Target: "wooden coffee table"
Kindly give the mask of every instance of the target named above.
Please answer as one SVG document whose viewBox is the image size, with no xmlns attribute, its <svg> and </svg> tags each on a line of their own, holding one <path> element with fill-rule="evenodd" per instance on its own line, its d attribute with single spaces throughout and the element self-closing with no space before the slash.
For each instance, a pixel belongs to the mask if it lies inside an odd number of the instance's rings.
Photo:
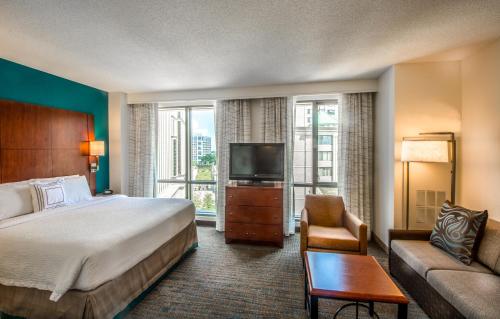
<svg viewBox="0 0 500 319">
<path fill-rule="evenodd" d="M 309 309 L 310 319 L 316 319 L 318 315 L 318 298 L 325 298 L 352 301 L 353 303 L 346 304 L 338 309 L 334 317 L 348 306 L 356 306 L 356 317 L 358 317 L 358 306 L 367 307 L 371 317 L 378 316 L 374 309 L 374 302 L 398 304 L 398 319 L 407 318 L 407 309 L 409 301 L 402 293 L 389 276 L 375 259 L 371 256 L 364 256 L 330 253 L 306 251 L 304 258 L 306 271 L 305 278 L 305 308 Z"/>
</svg>

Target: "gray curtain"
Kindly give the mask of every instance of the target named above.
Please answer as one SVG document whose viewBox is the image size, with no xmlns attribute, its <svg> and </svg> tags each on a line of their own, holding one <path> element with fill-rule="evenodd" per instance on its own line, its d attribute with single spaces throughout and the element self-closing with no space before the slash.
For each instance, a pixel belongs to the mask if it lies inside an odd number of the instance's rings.
<svg viewBox="0 0 500 319">
<path fill-rule="evenodd" d="M 128 192 L 129 196 L 142 197 L 153 197 L 155 188 L 155 178 L 157 145 L 157 117 L 158 105 L 154 103 L 146 104 L 134 104 L 128 105 L 128 124 L 129 138 L 128 142 L 129 172 L 129 187 Z"/>
<path fill-rule="evenodd" d="M 216 138 L 217 152 L 216 156 L 217 160 L 217 210 L 216 229 L 219 231 L 224 231 L 225 225 L 225 187 L 229 181 L 229 143 L 246 142 L 250 142 L 251 136 L 251 113 L 249 100 L 223 100 L 216 103 Z"/>
<path fill-rule="evenodd" d="M 371 224 L 373 204 L 373 124 L 374 93 L 354 93 L 343 95 L 340 109 L 339 120 L 338 182 L 338 186 L 339 194 L 343 197 L 347 211 L 359 217 L 362 221 L 368 225 L 368 237 L 371 233 Z"/>
<path fill-rule="evenodd" d="M 292 169 L 293 165 L 292 151 L 293 139 L 293 109 L 292 100 L 285 97 L 277 97 L 275 98 L 265 98 L 262 102 L 264 113 L 263 133 L 264 142 L 269 143 L 285 143 L 285 161 L 284 165 L 285 171 L 285 175 L 283 187 L 283 208 L 284 234 L 287 236 L 295 232 L 295 224 L 292 201 L 293 197 L 292 193 L 293 177 Z"/>
</svg>

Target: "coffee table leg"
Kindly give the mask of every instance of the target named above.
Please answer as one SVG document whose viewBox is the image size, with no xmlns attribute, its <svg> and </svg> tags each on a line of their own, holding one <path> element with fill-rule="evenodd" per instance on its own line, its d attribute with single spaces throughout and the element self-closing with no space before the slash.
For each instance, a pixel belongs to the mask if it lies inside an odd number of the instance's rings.
<svg viewBox="0 0 500 319">
<path fill-rule="evenodd" d="M 317 319 L 318 317 L 318 297 L 316 296 L 310 296 L 310 319 Z"/>
<path fill-rule="evenodd" d="M 307 286 L 308 286 L 307 278 L 307 274 L 305 274 L 304 277 L 304 309 L 307 309 L 308 299 L 308 290 Z"/>
<path fill-rule="evenodd" d="M 398 304 L 398 319 L 407 319 L 408 305 L 406 304 Z"/>
<path fill-rule="evenodd" d="M 370 317 L 373 317 L 374 313 L 374 302 L 370 301 L 369 304 L 369 313 Z"/>
</svg>

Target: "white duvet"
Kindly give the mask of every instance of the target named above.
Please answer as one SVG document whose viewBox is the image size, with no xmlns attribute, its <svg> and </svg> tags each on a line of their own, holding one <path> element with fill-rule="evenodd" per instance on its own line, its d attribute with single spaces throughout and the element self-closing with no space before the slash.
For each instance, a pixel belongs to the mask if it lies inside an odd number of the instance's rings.
<svg viewBox="0 0 500 319">
<path fill-rule="evenodd" d="M 195 210 L 192 202 L 182 199 L 131 198 L 123 196 L 100 197 L 83 203 L 8 219 L 0 222 L 0 283 L 4 285 L 35 288 L 51 291 L 50 301 L 58 301 L 69 289 L 90 290 L 122 274 L 152 253 L 163 244 L 189 225 L 194 219 Z"/>
</svg>

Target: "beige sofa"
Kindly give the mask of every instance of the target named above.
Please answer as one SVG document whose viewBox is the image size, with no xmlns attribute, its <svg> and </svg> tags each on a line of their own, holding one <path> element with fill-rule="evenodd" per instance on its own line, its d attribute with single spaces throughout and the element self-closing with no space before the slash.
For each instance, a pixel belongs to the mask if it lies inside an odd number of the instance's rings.
<svg viewBox="0 0 500 319">
<path fill-rule="evenodd" d="M 390 271 L 413 297 L 431 318 L 500 318 L 500 222 L 490 219 L 487 223 L 485 232 L 480 243 L 476 260 L 470 265 L 465 265 L 440 249 L 431 245 L 429 241 L 430 231 L 413 231 L 391 230 L 389 235 L 390 239 Z"/>
</svg>

